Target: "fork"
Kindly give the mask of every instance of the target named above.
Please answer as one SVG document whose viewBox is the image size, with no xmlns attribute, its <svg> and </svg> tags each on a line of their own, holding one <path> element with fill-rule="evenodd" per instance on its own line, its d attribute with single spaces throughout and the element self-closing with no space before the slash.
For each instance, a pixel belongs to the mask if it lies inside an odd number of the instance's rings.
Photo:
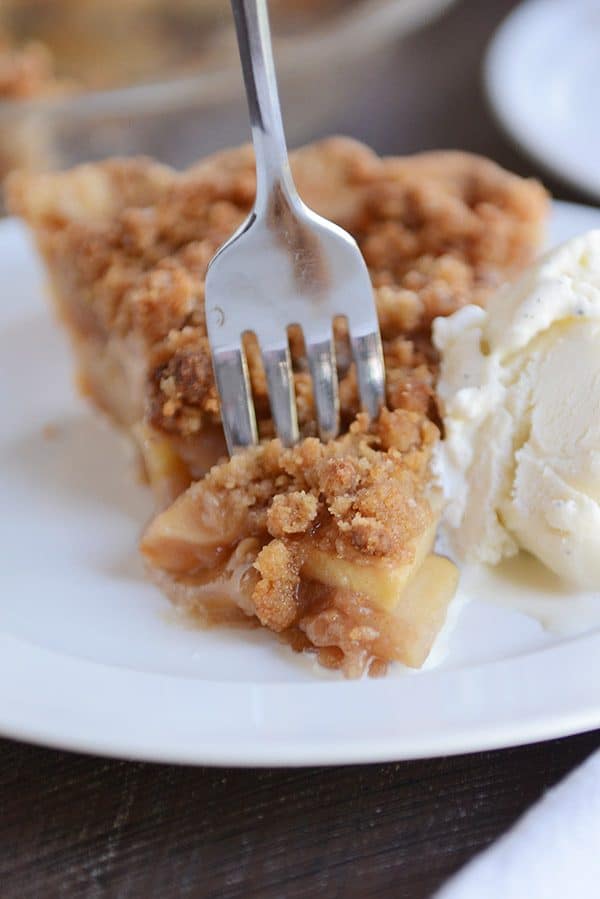
<svg viewBox="0 0 600 899">
<path fill-rule="evenodd" d="M 213 258 L 207 272 L 205 288 L 206 319 L 224 430 L 230 453 L 258 442 L 257 427 L 242 336 L 253 332 L 258 340 L 266 377 L 272 417 L 277 434 L 286 447 L 298 442 L 299 434 L 288 334 L 290 325 L 299 325 L 304 335 L 320 439 L 332 440 L 339 432 L 339 396 L 332 320 L 346 316 L 362 407 L 372 419 L 377 416 L 384 401 L 384 367 L 381 341 L 372 287 L 366 264 L 354 239 L 341 228 L 313 212 L 300 200 L 290 170 L 275 76 L 266 0 L 231 0 L 250 115 L 256 162 L 256 200 L 250 216 Z"/>
</svg>

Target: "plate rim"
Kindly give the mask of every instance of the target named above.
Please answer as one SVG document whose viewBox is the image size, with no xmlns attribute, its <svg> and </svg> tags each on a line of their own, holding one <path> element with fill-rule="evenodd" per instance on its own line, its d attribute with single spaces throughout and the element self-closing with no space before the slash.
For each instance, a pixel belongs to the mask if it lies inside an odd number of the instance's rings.
<svg viewBox="0 0 600 899">
<path fill-rule="evenodd" d="M 233 683 L 202 681 L 193 677 L 140 672 L 67 656 L 6 635 L 0 635 L 0 673 L 22 689 L 11 706 L 4 687 L 0 693 L 0 732 L 3 736 L 53 748 L 122 759 L 173 764 L 242 767 L 291 767 L 400 761 L 497 749 L 580 733 L 600 726 L 600 703 L 597 686 L 600 676 L 600 631 L 587 636 L 516 657 L 457 670 L 423 672 L 400 680 L 302 683 Z M 336 732 L 339 725 L 359 704 L 365 711 L 373 693 L 384 692 L 384 700 L 408 701 L 421 711 L 430 699 L 445 700 L 461 696 L 460 714 L 432 732 L 430 719 L 420 731 L 400 726 L 374 741 L 362 731 L 358 737 Z M 322 703 L 326 718 L 320 721 L 324 736 L 306 740 L 297 726 L 297 709 L 314 712 L 313 689 L 335 694 L 334 702 Z M 44 709 L 47 718 L 42 724 L 29 718 L 29 707 L 22 702 L 23 686 L 30 701 L 41 674 L 54 688 Z M 525 689 L 526 684 L 544 685 L 544 673 L 558 664 L 568 674 L 558 692 L 553 686 L 550 708 L 541 708 L 539 692 Z M 212 721 L 221 728 L 209 734 L 191 713 L 210 697 Z M 518 674 L 520 706 L 517 713 L 506 689 Z M 238 698 L 236 713 L 244 725 L 231 727 L 231 714 L 223 713 L 228 703 Z M 148 713 L 160 707 L 165 714 L 159 722 Z M 89 695 L 100 698 L 90 716 Z M 140 684 L 150 687 L 151 697 L 139 691 Z M 110 706 L 118 688 L 119 705 Z M 101 684 L 103 693 L 93 692 Z"/>
<path fill-rule="evenodd" d="M 165 674 L 124 668 L 57 652 L 0 631 L 0 735 L 40 745 L 110 757 L 165 763 L 241 767 L 327 765 L 397 761 L 494 749 L 574 734 L 600 726 L 600 630 L 522 655 L 457 669 L 432 670 L 385 680 L 291 682 L 232 682 L 203 680 L 187 675 Z M 600 221 L 600 211 L 587 206 L 559 202 L 554 205 L 554 224 L 562 217 L 578 227 L 587 225 L 586 216 Z M 22 225 L 10 219 L 0 222 L 0 242 L 16 229 L 22 232 Z M 562 671 L 564 676 L 548 680 L 548 669 Z M 315 689 L 322 693 L 315 711 Z M 356 709 L 361 708 L 362 720 L 357 726 Z"/>
</svg>

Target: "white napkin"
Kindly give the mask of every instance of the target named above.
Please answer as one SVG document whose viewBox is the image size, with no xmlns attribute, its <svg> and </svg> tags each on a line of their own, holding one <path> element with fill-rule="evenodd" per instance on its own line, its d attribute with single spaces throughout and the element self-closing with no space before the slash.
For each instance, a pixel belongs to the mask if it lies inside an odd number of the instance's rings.
<svg viewBox="0 0 600 899">
<path fill-rule="evenodd" d="M 598 751 L 555 787 L 547 792 L 508 832 L 451 878 L 433 899 L 598 899 L 600 895 L 600 751 Z"/>
</svg>

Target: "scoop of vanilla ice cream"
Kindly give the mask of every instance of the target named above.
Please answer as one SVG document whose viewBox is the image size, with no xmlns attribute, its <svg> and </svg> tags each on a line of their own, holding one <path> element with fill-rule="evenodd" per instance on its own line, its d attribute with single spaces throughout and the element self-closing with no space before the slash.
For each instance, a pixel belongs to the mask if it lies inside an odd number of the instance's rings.
<svg viewBox="0 0 600 899">
<path fill-rule="evenodd" d="M 491 298 L 486 311 L 472 305 L 434 323 L 434 341 L 442 356 L 438 392 L 446 431 L 438 462 L 447 498 L 446 525 L 455 550 L 464 558 L 493 564 L 524 547 L 559 575 L 582 587 L 600 588 L 600 230 L 594 230 L 561 246 L 528 270 L 516 283 L 504 287 Z"/>
</svg>

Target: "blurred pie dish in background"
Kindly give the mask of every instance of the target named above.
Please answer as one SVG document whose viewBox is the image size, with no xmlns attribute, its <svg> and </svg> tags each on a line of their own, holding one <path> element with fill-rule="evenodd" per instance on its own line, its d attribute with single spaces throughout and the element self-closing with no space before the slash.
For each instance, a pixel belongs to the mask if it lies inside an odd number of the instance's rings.
<svg viewBox="0 0 600 899">
<path fill-rule="evenodd" d="M 24 47 L 27 60 L 30 41 L 41 42 L 52 57 L 59 76 L 71 79 L 83 89 L 106 89 L 155 80 L 168 74 L 182 73 L 226 59 L 236 50 L 231 25 L 230 5 L 225 0 L 92 0 L 7 0 L 0 11 L 0 24 L 7 42 L 16 47 Z M 356 5 L 358 0 L 271 0 L 270 7 L 274 26 L 280 33 L 292 35 L 318 21 L 325 20 L 342 7 Z"/>
<path fill-rule="evenodd" d="M 247 138 L 247 121 L 229 1 L 223 0 L 5 0 L 0 7 L 0 178 L 14 168 L 41 169 L 61 167 L 110 155 L 148 153 L 171 165 L 186 166 L 198 156 Z M 275 37 L 278 68 L 289 139 L 292 143 L 312 137 L 352 101 L 365 75 L 357 61 L 376 67 L 397 38 L 415 29 L 443 10 L 453 0 L 270 0 L 269 7 Z"/>
</svg>

